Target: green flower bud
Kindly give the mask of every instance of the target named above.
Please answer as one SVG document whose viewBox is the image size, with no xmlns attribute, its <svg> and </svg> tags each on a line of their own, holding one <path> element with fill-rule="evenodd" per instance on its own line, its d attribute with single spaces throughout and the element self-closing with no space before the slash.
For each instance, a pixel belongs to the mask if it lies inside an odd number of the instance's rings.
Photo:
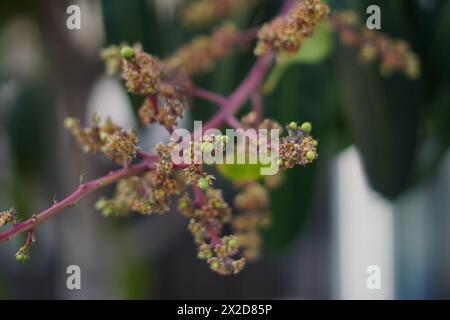
<svg viewBox="0 0 450 320">
<path fill-rule="evenodd" d="M 220 137 L 220 141 L 221 140 L 223 144 L 228 144 L 229 140 L 229 137 L 225 135 L 224 135 Z"/>
<path fill-rule="evenodd" d="M 121 56 L 126 59 L 130 59 L 130 58 L 134 57 L 135 53 L 133 48 L 126 46 L 121 49 Z"/>
<path fill-rule="evenodd" d="M 198 180 L 198 186 L 201 190 L 205 191 L 208 190 L 209 186 L 208 180 L 204 178 L 202 178 Z"/>
<path fill-rule="evenodd" d="M 217 261 L 213 261 L 210 266 L 212 270 L 217 271 L 219 269 L 220 265 L 221 264 Z"/>
<path fill-rule="evenodd" d="M 306 133 L 310 133 L 312 130 L 312 126 L 310 122 L 306 122 L 301 125 L 300 129 Z"/>
<path fill-rule="evenodd" d="M 64 120 L 64 126 L 69 129 L 73 128 L 76 124 L 76 120 L 73 118 L 72 118 L 69 117 Z"/>
<path fill-rule="evenodd" d="M 296 122 L 292 122 L 289 124 L 289 128 L 295 131 L 296 130 L 298 129 L 298 126 Z"/>
<path fill-rule="evenodd" d="M 100 198 L 95 204 L 95 208 L 98 210 L 102 210 L 108 206 L 108 201 L 104 198 Z"/>
<path fill-rule="evenodd" d="M 19 249 L 19 250 L 15 255 L 17 261 L 20 262 L 24 262 L 28 260 L 29 258 L 28 250 L 28 246 L 26 245 L 25 245 Z"/>
<path fill-rule="evenodd" d="M 313 146 L 317 147 L 318 145 L 318 141 L 316 140 L 312 140 L 312 142 L 311 142 Z"/>
<path fill-rule="evenodd" d="M 189 206 L 187 201 L 180 201 L 178 206 L 180 210 L 181 209 L 187 209 L 188 207 Z"/>
<path fill-rule="evenodd" d="M 308 161 L 312 161 L 314 160 L 316 156 L 314 152 L 310 150 L 308 152 L 307 150 L 306 157 Z"/>
<path fill-rule="evenodd" d="M 237 244 L 237 241 L 234 239 L 230 239 L 228 243 L 229 247 L 233 249 L 236 248 Z"/>
</svg>

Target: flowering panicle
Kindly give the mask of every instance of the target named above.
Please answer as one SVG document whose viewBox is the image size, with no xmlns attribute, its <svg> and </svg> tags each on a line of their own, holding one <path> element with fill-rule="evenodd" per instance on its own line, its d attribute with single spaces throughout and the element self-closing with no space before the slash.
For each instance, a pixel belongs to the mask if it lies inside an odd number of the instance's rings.
<svg viewBox="0 0 450 320">
<path fill-rule="evenodd" d="M 234 218 L 232 223 L 238 243 L 239 243 L 242 249 L 243 256 L 248 260 L 255 260 L 260 254 L 262 242 L 260 231 L 269 226 L 271 222 L 270 215 L 270 196 L 268 190 L 262 185 L 253 181 L 243 186 L 243 190 L 235 197 L 235 206 L 241 213 Z"/>
<path fill-rule="evenodd" d="M 154 163 L 154 170 L 150 171 L 139 177 L 132 177 L 120 180 L 117 185 L 115 193 L 111 199 L 101 198 L 96 204 L 96 208 L 101 211 L 104 216 L 121 216 L 128 215 L 132 212 L 138 212 L 142 214 L 147 214 L 156 213 L 161 214 L 166 212 L 170 209 L 171 201 L 171 197 L 179 194 L 179 188 L 176 180 L 171 178 L 173 170 L 173 165 L 170 158 L 171 147 L 162 144 L 158 144 L 156 150 L 159 156 L 159 160 Z"/>
<path fill-rule="evenodd" d="M 101 55 L 105 62 L 108 73 L 115 74 L 120 69 L 128 92 L 145 97 L 145 100 L 139 110 L 139 116 L 142 123 L 147 127 L 154 122 L 157 122 L 164 126 L 171 132 L 178 122 L 187 106 L 185 95 L 190 89 L 192 85 L 190 78 L 186 75 L 180 72 L 175 72 L 168 70 L 162 71 L 163 65 L 160 60 L 142 51 L 141 45 L 136 45 L 132 48 L 125 45 L 119 46 L 111 46 L 102 50 Z"/>
<path fill-rule="evenodd" d="M 272 49 L 277 53 L 294 53 L 298 51 L 305 39 L 312 36 L 315 28 L 319 23 L 327 17 L 330 11 L 328 5 L 319 0 L 306 0 L 300 2 L 288 12 L 287 16 L 277 17 L 269 23 L 263 25 L 258 34 L 258 42 L 255 51 L 255 55 L 261 55 Z"/>
<path fill-rule="evenodd" d="M 133 57 L 122 59 L 122 76 L 125 81 L 127 89 L 131 93 L 142 95 L 153 95 L 158 93 L 161 80 L 161 74 L 158 61 L 150 55 L 141 51 L 141 50 L 134 49 Z"/>
<path fill-rule="evenodd" d="M 182 18 L 184 23 L 189 26 L 198 27 L 211 24 L 216 21 L 240 13 L 247 11 L 257 4 L 257 0 L 198 0 L 190 3 L 182 9 Z"/>
<path fill-rule="evenodd" d="M 34 230 L 33 230 L 28 231 L 28 232 L 25 244 L 21 247 L 15 255 L 17 261 L 20 262 L 24 262 L 28 260 L 29 258 L 29 250 L 35 241 L 34 234 Z"/>
<path fill-rule="evenodd" d="M 392 39 L 387 35 L 377 31 L 364 29 L 363 31 L 358 31 L 360 28 L 360 22 L 356 14 L 350 11 L 344 11 L 333 14 L 331 20 L 333 25 L 340 35 L 341 42 L 349 46 L 358 47 L 360 50 L 360 59 L 364 62 L 371 62 L 378 59 L 380 62 L 380 71 L 382 75 L 390 75 L 396 72 L 403 72 L 409 79 L 416 79 L 420 77 L 421 69 L 419 58 L 411 49 L 409 44 L 402 40 L 396 40 Z"/>
<path fill-rule="evenodd" d="M 312 127 L 310 123 L 306 122 L 299 126 L 294 121 L 285 127 L 288 132 L 288 136 L 281 139 L 279 149 L 279 156 L 278 165 L 283 169 L 290 169 L 298 165 L 301 166 L 305 166 L 315 161 L 318 157 L 317 147 L 318 143 L 310 134 Z"/>
<path fill-rule="evenodd" d="M 171 56 L 162 61 L 165 70 L 181 70 L 189 75 L 210 71 L 214 66 L 215 61 L 229 55 L 232 47 L 235 43 L 237 38 L 237 34 L 235 26 L 231 23 L 225 23 L 214 31 L 211 36 L 198 36 L 190 43 L 182 47 Z"/>
<path fill-rule="evenodd" d="M 230 223 L 231 219 L 231 209 L 228 204 L 224 201 L 221 190 L 209 188 L 204 194 L 205 200 L 200 202 L 199 199 L 192 200 L 186 192 L 179 200 L 178 207 L 181 213 L 190 220 L 188 228 L 194 238 L 195 243 L 198 245 L 198 257 L 207 261 L 211 269 L 216 272 L 223 275 L 238 273 L 244 266 L 245 262 L 244 258 L 233 258 L 238 254 L 240 247 L 235 235 L 220 236 L 225 225 Z"/>
<path fill-rule="evenodd" d="M 133 130 L 125 131 L 108 117 L 102 125 L 99 115 L 95 114 L 93 118 L 93 126 L 86 128 L 82 127 L 79 120 L 74 118 L 66 118 L 64 123 L 66 127 L 72 134 L 85 153 L 102 153 L 112 160 L 121 165 L 125 165 L 131 162 L 136 156 L 138 148 L 138 139 Z"/>
</svg>

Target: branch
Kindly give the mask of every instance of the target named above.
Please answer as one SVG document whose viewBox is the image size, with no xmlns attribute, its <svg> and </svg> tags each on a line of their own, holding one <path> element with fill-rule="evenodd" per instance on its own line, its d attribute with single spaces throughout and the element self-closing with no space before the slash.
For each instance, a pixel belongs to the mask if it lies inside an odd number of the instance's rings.
<svg viewBox="0 0 450 320">
<path fill-rule="evenodd" d="M 236 129 L 243 129 L 244 127 L 240 121 L 233 115 L 229 115 L 227 118 L 226 122 L 233 128 Z"/>
<path fill-rule="evenodd" d="M 35 229 L 35 227 L 65 209 L 73 206 L 80 200 L 92 192 L 109 185 L 121 179 L 141 174 L 152 169 L 155 161 L 155 157 L 149 157 L 140 163 L 135 165 L 123 168 L 112 172 L 107 175 L 81 185 L 71 194 L 61 201 L 54 203 L 51 207 L 23 222 L 15 224 L 11 228 L 0 233 L 0 243 L 7 241 L 21 233 Z"/>
<path fill-rule="evenodd" d="M 224 97 L 220 95 L 202 88 L 194 87 L 195 88 L 191 91 L 191 95 L 194 97 L 200 98 L 207 101 L 211 102 L 220 106 L 222 106 L 226 103 L 227 99 Z"/>
<path fill-rule="evenodd" d="M 248 75 L 240 85 L 227 100 L 220 111 L 202 126 L 203 131 L 221 126 L 227 119 L 229 115 L 234 115 L 243 105 L 249 97 L 261 84 L 267 72 L 273 61 L 274 56 L 274 52 L 269 52 L 259 58 Z"/>
</svg>

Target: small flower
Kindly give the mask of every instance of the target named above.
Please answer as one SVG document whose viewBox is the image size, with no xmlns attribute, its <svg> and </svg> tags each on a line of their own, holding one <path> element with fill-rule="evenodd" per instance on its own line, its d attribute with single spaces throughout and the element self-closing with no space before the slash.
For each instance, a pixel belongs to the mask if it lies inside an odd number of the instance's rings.
<svg viewBox="0 0 450 320">
<path fill-rule="evenodd" d="M 296 122 L 292 122 L 289 124 L 289 128 L 292 130 L 297 130 L 298 126 Z"/>
<path fill-rule="evenodd" d="M 209 183 L 207 179 L 206 178 L 202 178 L 201 179 L 200 178 L 198 182 L 198 186 L 201 190 L 205 191 L 208 190 L 209 186 Z"/>
<path fill-rule="evenodd" d="M 121 56 L 126 59 L 130 59 L 135 56 L 135 52 L 133 48 L 126 46 L 121 49 Z"/>
<path fill-rule="evenodd" d="M 22 246 L 19 250 L 15 255 L 17 261 L 20 262 L 24 262 L 28 260 L 29 258 L 29 245 L 25 244 L 27 245 Z"/>
<path fill-rule="evenodd" d="M 316 153 L 314 151 L 310 150 L 308 150 L 306 154 L 306 156 L 307 160 L 312 162 L 316 157 Z"/>
<path fill-rule="evenodd" d="M 15 223 L 17 214 L 15 209 L 14 208 L 8 209 L 10 210 L 0 212 L 0 228 L 11 222 Z"/>
<path fill-rule="evenodd" d="M 304 123 L 300 126 L 300 130 L 301 130 L 306 133 L 309 134 L 312 130 L 312 126 L 310 122 L 306 122 Z M 293 129 L 292 128 L 290 129 L 295 130 L 297 129 Z"/>
</svg>

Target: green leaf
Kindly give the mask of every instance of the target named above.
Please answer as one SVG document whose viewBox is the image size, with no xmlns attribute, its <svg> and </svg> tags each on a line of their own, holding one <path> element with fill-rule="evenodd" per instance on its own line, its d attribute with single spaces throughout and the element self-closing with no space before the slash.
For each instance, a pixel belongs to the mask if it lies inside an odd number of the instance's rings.
<svg viewBox="0 0 450 320">
<path fill-rule="evenodd" d="M 266 166 L 259 163 L 257 164 L 247 164 L 249 163 L 241 164 L 237 164 L 236 161 L 232 161 L 234 156 L 232 155 L 227 155 L 226 157 L 225 164 L 218 164 L 217 167 L 219 171 L 223 176 L 236 182 L 246 182 L 255 181 L 261 179 L 261 168 Z M 230 161 L 230 164 L 226 163 Z"/>
<path fill-rule="evenodd" d="M 276 88 L 281 78 L 288 67 L 297 64 L 316 64 L 321 62 L 327 58 L 331 54 L 333 47 L 332 32 L 331 34 L 330 25 L 326 22 L 324 22 L 318 25 L 312 38 L 306 39 L 298 52 L 294 54 L 282 54 L 277 57 L 277 64 L 273 69 L 266 82 L 263 89 L 265 93 L 270 93 Z"/>
</svg>

